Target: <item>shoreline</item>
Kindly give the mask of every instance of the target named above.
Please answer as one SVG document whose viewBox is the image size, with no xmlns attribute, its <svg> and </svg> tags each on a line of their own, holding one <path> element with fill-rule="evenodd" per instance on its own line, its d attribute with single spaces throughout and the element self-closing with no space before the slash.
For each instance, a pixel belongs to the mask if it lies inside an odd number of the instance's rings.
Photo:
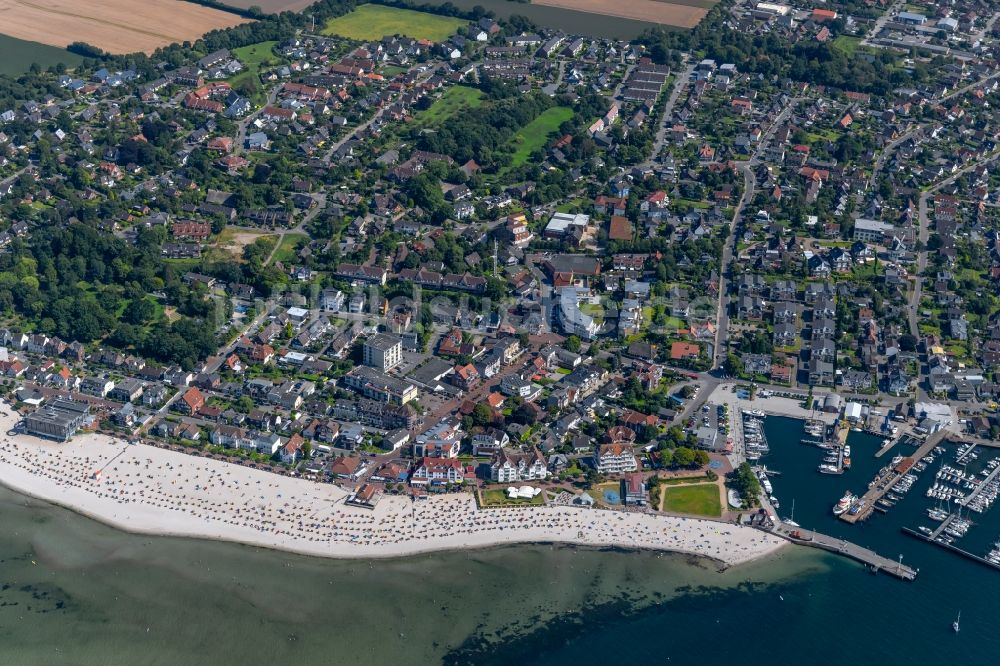
<svg viewBox="0 0 1000 666">
<path fill-rule="evenodd" d="M 78 507 L 67 505 L 8 485 L 4 480 L 0 478 L 0 486 L 10 492 L 77 515 L 123 533 L 138 536 L 225 543 L 277 553 L 285 553 L 304 557 L 344 561 L 359 561 L 374 560 L 383 561 L 404 560 L 410 557 L 440 553 L 472 553 L 497 547 L 550 546 L 601 552 L 610 551 L 625 553 L 658 553 L 693 559 L 702 562 L 710 563 L 716 571 L 723 572 L 780 555 L 783 551 L 796 544 L 788 539 L 781 539 L 774 549 L 750 559 L 734 563 L 727 562 L 719 557 L 667 548 L 659 548 L 612 543 L 603 544 L 594 542 L 567 540 L 518 540 L 463 546 L 434 546 L 401 554 L 327 555 L 305 550 L 217 536 L 144 530 L 133 526 L 111 521 L 101 515 L 92 513 Z"/>
<path fill-rule="evenodd" d="M 550 505 L 514 511 L 480 510 L 469 493 L 435 495 L 416 502 L 400 496 L 384 496 L 374 510 L 345 505 L 347 492 L 337 486 L 312 482 L 140 444 L 125 444 L 104 435 L 82 434 L 67 443 L 53 443 L 26 435 L 3 435 L 0 447 L 0 484 L 17 493 L 61 507 L 120 530 L 134 534 L 216 540 L 310 556 L 343 559 L 392 559 L 435 552 L 464 551 L 514 544 L 554 544 L 583 547 L 672 552 L 710 559 L 715 566 L 726 568 L 761 558 L 782 548 L 788 542 L 751 528 L 704 519 Z M 5 404 L 0 414 L 0 429 L 8 433 L 17 419 Z"/>
</svg>

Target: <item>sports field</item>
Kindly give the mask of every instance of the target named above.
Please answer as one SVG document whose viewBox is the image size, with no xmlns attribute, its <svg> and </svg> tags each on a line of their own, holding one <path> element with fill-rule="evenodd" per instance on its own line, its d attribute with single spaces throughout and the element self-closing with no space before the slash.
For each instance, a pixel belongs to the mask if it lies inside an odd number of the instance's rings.
<svg viewBox="0 0 1000 666">
<path fill-rule="evenodd" d="M 0 0 L 0 32 L 19 39 L 37 42 L 62 48 L 80 40 L 114 54 L 141 52 L 150 53 L 157 48 L 176 42 L 195 39 L 212 30 L 236 25 L 248 21 L 237 15 L 179 0 Z"/>
<path fill-rule="evenodd" d="M 534 4 L 653 23 L 688 28 L 694 27 L 703 19 L 714 2 L 699 2 L 695 5 L 669 2 L 663 2 L 659 0 L 533 0 Z"/>
<path fill-rule="evenodd" d="M 78 55 L 59 48 L 36 42 L 31 42 L 0 34 L 0 74 L 19 75 L 27 72 L 33 62 L 45 68 L 57 64 L 62 63 L 69 67 L 75 66 L 82 61 L 82 57 Z"/>
<path fill-rule="evenodd" d="M 329 20 L 323 29 L 322 34 L 340 36 L 361 41 L 376 40 L 388 35 L 402 35 L 417 39 L 424 39 L 440 42 L 455 34 L 458 28 L 469 23 L 462 19 L 440 16 L 423 12 L 371 4 L 366 4 L 345 15 Z"/>
<path fill-rule="evenodd" d="M 548 109 L 519 131 L 514 137 L 513 142 L 517 146 L 512 156 L 511 166 L 516 167 L 525 164 L 533 152 L 544 147 L 548 140 L 558 129 L 562 123 L 572 118 L 573 112 L 571 108 L 565 107 L 555 107 Z"/>
</svg>

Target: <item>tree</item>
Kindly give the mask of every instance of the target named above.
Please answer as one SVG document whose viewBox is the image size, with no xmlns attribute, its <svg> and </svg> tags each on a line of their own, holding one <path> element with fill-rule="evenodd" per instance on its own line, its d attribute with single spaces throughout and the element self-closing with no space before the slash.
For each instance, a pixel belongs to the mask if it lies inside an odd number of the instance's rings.
<svg viewBox="0 0 1000 666">
<path fill-rule="evenodd" d="M 489 406 L 483 403 L 479 403 L 475 405 L 472 414 L 472 419 L 474 424 L 478 426 L 484 426 L 489 424 L 492 420 L 493 414 Z"/>
<path fill-rule="evenodd" d="M 564 348 L 569 351 L 573 353 L 579 353 L 582 345 L 581 341 L 579 337 L 575 335 L 571 335 L 567 337 L 564 343 Z"/>
<path fill-rule="evenodd" d="M 735 354 L 730 352 L 726 356 L 724 364 L 725 371 L 730 375 L 735 376 L 739 375 L 742 369 L 742 365 L 739 357 Z"/>
<path fill-rule="evenodd" d="M 679 467 L 691 467 L 695 461 L 695 451 L 687 447 L 682 446 L 677 448 L 674 452 L 674 464 Z"/>
<path fill-rule="evenodd" d="M 694 464 L 700 467 L 703 467 L 709 464 L 710 459 L 708 453 L 703 450 L 696 450 L 694 453 Z"/>
<path fill-rule="evenodd" d="M 513 421 L 525 425 L 532 425 L 537 421 L 536 410 L 527 403 L 523 403 L 514 410 L 511 416 Z"/>
<path fill-rule="evenodd" d="M 740 495 L 747 506 L 754 506 L 758 504 L 761 489 L 759 481 L 747 462 L 743 462 L 731 475 L 731 484 Z"/>
</svg>

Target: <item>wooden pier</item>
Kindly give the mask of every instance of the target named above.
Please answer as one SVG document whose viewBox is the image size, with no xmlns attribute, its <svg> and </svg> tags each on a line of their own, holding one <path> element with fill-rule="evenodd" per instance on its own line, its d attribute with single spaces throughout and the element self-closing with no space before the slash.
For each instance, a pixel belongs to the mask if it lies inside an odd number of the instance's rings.
<svg viewBox="0 0 1000 666">
<path fill-rule="evenodd" d="M 817 548 L 851 558 L 871 568 L 873 572 L 885 572 L 902 580 L 911 581 L 915 580 L 918 571 L 898 561 L 886 558 L 871 550 L 845 540 L 835 538 L 813 531 L 778 523 L 773 529 L 772 533 L 796 544 Z"/>
<path fill-rule="evenodd" d="M 877 476 L 874 483 L 860 499 L 861 505 L 860 510 L 853 514 L 849 511 L 840 515 L 840 519 L 852 524 L 865 520 L 870 517 L 875 509 L 876 502 L 892 489 L 899 480 L 909 472 L 914 462 L 924 457 L 938 445 L 950 433 L 939 431 L 930 437 L 910 456 L 897 466 Z M 905 464 L 908 459 L 911 464 Z"/>
</svg>

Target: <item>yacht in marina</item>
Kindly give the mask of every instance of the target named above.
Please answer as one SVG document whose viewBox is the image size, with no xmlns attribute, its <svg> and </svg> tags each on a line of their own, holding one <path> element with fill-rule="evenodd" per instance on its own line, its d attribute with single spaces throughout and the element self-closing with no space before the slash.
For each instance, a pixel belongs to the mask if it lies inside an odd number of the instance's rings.
<svg viewBox="0 0 1000 666">
<path fill-rule="evenodd" d="M 833 510 L 834 515 L 840 516 L 847 511 L 851 505 L 857 498 L 851 491 L 847 491 L 843 497 L 834 505 Z"/>
</svg>

